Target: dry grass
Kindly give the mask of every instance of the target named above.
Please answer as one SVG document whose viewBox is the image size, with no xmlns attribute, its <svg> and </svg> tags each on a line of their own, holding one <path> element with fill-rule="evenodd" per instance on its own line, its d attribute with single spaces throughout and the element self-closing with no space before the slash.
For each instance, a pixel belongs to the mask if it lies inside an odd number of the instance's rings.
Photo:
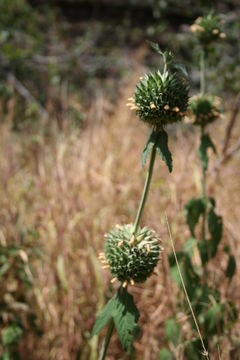
<svg viewBox="0 0 240 360">
<path fill-rule="evenodd" d="M 53 131 L 49 137 L 39 135 L 36 142 L 28 135 L 12 134 L 7 123 L 1 124 L 0 135 L 0 198 L 1 242 L 6 241 L 10 238 L 18 243 L 20 230 L 27 227 L 36 229 L 39 234 L 38 246 L 44 255 L 33 263 L 35 282 L 34 295 L 37 301 L 38 323 L 43 329 L 43 335 L 38 338 L 30 333 L 24 340 L 21 347 L 26 359 L 55 359 L 59 360 L 82 359 L 95 359 L 97 349 L 102 337 L 89 342 L 89 337 L 97 312 L 112 292 L 109 282 L 111 274 L 101 269 L 97 256 L 104 246 L 104 233 L 117 223 L 133 222 L 135 216 L 145 176 L 141 168 L 141 153 L 148 131 L 125 106 L 127 98 L 132 95 L 138 73 L 137 69 L 124 88 L 117 107 L 110 109 L 102 99 L 96 102 L 89 113 L 88 126 L 82 131 L 59 133 Z M 164 212 L 168 215 L 177 249 L 181 247 L 189 234 L 184 221 L 183 207 L 190 197 L 199 192 L 200 182 L 199 164 L 195 154 L 197 135 L 179 127 L 171 136 L 170 143 L 174 160 L 174 171 L 170 176 L 161 159 L 157 158 L 153 182 L 144 216 L 143 222 L 156 229 L 163 241 L 165 252 L 157 268 L 157 275 L 151 277 L 146 284 L 130 288 L 140 308 L 142 333 L 135 345 L 138 359 L 158 359 L 158 354 L 164 342 L 164 320 L 176 310 L 176 299 L 178 292 L 169 276 L 167 255 L 171 250 Z M 222 169 L 218 176 L 211 175 L 208 182 L 209 193 L 216 195 L 218 211 L 224 218 L 224 240 L 219 254 L 211 266 L 210 277 L 220 289 L 223 297 L 235 301 L 240 312 L 239 296 L 240 292 L 239 271 L 230 285 L 221 275 L 226 265 L 226 258 L 222 250 L 223 245 L 229 244 L 238 264 L 240 259 L 240 224 L 239 220 L 240 204 L 240 159 L 239 154 Z M 113 336 L 108 359 L 120 359 L 122 351 L 117 338 Z M 223 121 L 212 130 L 214 141 L 220 145 L 225 124 Z M 231 342 L 226 338 L 220 347 L 221 359 L 228 359 Z M 178 316 L 187 332 L 184 315 L 179 313 Z M 234 327 L 236 335 L 240 335 L 240 323 Z"/>
</svg>

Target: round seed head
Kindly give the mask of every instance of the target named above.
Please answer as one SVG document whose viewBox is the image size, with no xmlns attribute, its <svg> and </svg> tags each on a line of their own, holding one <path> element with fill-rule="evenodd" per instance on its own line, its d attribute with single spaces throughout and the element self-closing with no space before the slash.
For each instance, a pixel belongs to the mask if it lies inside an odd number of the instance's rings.
<svg viewBox="0 0 240 360">
<path fill-rule="evenodd" d="M 208 95 L 197 95 L 199 96 L 195 96 L 190 99 L 190 108 L 191 112 L 190 116 L 194 125 L 206 126 L 208 124 L 213 122 L 218 119 L 221 115 L 221 111 L 219 107 L 219 98 L 210 96 Z"/>
<path fill-rule="evenodd" d="M 208 16 L 202 17 L 197 18 L 195 22 L 190 26 L 190 31 L 195 34 L 195 35 L 202 46 L 207 46 L 212 43 L 218 40 L 219 38 L 223 39 L 227 36 L 226 35 L 222 30 L 222 26 L 220 17 L 215 15 L 211 13 Z"/>
<path fill-rule="evenodd" d="M 108 233 L 105 245 L 105 255 L 109 265 L 113 277 L 116 278 L 125 285 L 144 282 L 152 273 L 159 259 L 160 254 L 162 250 L 159 239 L 155 231 L 146 227 L 138 229 L 137 233 L 134 236 L 134 242 L 133 239 L 133 233 L 134 225 L 123 225 L 119 227 L 116 227 Z M 122 243 L 120 247 L 117 244 Z"/>
<path fill-rule="evenodd" d="M 137 114 L 141 120 L 157 128 L 163 128 L 165 125 L 177 122 L 182 120 L 187 109 L 188 105 L 189 82 L 178 72 L 174 72 L 166 71 L 163 75 L 159 70 L 154 73 L 151 73 L 143 77 L 136 86 L 134 97 L 134 103 Z"/>
</svg>

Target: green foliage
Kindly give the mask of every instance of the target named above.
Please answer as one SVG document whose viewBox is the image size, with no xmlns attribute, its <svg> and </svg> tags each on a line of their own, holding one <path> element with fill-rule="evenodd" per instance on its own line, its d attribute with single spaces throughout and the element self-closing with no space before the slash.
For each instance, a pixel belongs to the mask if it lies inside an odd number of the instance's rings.
<svg viewBox="0 0 240 360">
<path fill-rule="evenodd" d="M 147 157 L 154 145 L 156 146 L 156 150 L 168 167 L 170 173 L 172 170 L 172 156 L 169 150 L 168 145 L 168 134 L 163 130 L 157 131 L 153 130 L 151 133 L 147 143 L 143 151 L 142 156 L 142 165 L 144 168 L 146 161 Z"/>
<path fill-rule="evenodd" d="M 229 257 L 227 267 L 225 273 L 226 277 L 230 279 L 231 280 L 234 275 L 236 271 L 236 261 L 234 256 L 230 254 Z"/>
<path fill-rule="evenodd" d="M 201 215 L 203 215 L 206 209 L 206 203 L 205 199 L 201 198 L 200 199 L 192 198 L 185 206 L 185 212 L 186 220 L 190 230 L 193 237 L 195 237 L 195 228 L 199 221 Z"/>
<path fill-rule="evenodd" d="M 173 358 L 171 352 L 166 348 L 164 348 L 160 351 L 159 356 L 159 360 L 172 360 Z"/>
<path fill-rule="evenodd" d="M 219 101 L 218 99 L 205 94 L 205 63 L 201 68 L 202 73 L 201 80 L 203 83 L 201 88 L 204 93 L 192 98 L 190 105 L 195 125 L 201 125 L 201 142 L 197 154 L 201 161 L 202 175 L 202 196 L 199 198 L 193 198 L 186 204 L 185 209 L 186 221 L 192 237 L 184 244 L 184 251 L 177 253 L 180 269 L 191 304 L 201 332 L 206 349 L 213 350 L 216 344 L 216 338 L 219 342 L 222 336 L 230 332 L 233 325 L 237 318 L 237 313 L 234 305 L 230 302 L 222 300 L 220 293 L 211 282 L 215 280 L 208 271 L 207 265 L 217 254 L 220 243 L 222 239 L 223 229 L 223 224 L 222 217 L 217 214 L 215 210 L 215 199 L 206 195 L 206 180 L 209 158 L 208 150 L 211 149 L 216 153 L 215 147 L 209 135 L 205 131 L 205 126 L 218 118 L 220 114 Z M 203 63 L 208 55 L 208 45 L 220 37 L 224 37 L 221 32 L 220 23 L 220 19 L 212 14 L 204 18 L 199 18 L 191 28 L 191 29 L 197 36 L 204 50 L 204 56 L 202 59 Z M 195 360 L 205 359 L 200 339 L 195 339 L 196 324 L 190 317 L 193 339 L 184 343 L 184 354 L 187 359 L 191 360 Z M 228 263 L 224 274 L 230 281 L 236 270 L 236 262 L 234 257 L 230 252 L 228 248 L 225 248 L 228 258 Z M 176 284 L 181 288 L 182 285 L 173 253 L 168 256 L 171 274 Z M 201 264 L 195 265 L 194 255 L 200 255 L 201 260 Z M 165 337 L 169 340 L 169 336 L 167 336 L 169 329 L 165 328 Z M 188 303 L 184 300 L 184 307 L 188 310 Z M 178 343 L 172 342 L 176 348 Z M 172 318 L 170 318 L 170 324 L 173 324 Z"/>
<path fill-rule="evenodd" d="M 18 358 L 13 356 L 15 353 L 15 349 L 23 336 L 27 328 L 36 331 L 36 326 L 34 320 L 35 316 L 34 307 L 35 305 L 31 297 L 31 293 L 33 284 L 33 277 L 31 267 L 31 262 L 35 255 L 36 250 L 34 243 L 38 235 L 34 230 L 30 229 L 24 230 L 19 233 L 19 244 L 17 247 L 12 241 L 6 246 L 0 245 L 0 328 L 1 332 L 0 351 L 0 357 L 12 359 Z"/>
<path fill-rule="evenodd" d="M 172 343 L 176 347 L 180 344 L 182 340 L 181 337 L 181 327 L 179 323 L 173 318 L 168 318 L 165 324 L 165 336 L 168 341 Z"/>
<path fill-rule="evenodd" d="M 207 151 L 210 147 L 216 154 L 216 149 L 209 135 L 207 134 L 205 134 L 201 136 L 201 141 L 200 146 L 197 153 L 201 161 L 203 169 L 206 171 L 208 168 L 208 163 L 209 159 Z"/>
<path fill-rule="evenodd" d="M 9 326 L 8 326 L 2 330 L 2 342 L 4 346 L 12 345 L 18 343 L 23 333 L 22 328 L 16 325 L 17 324 L 13 324 Z"/>
<path fill-rule="evenodd" d="M 122 344 L 123 348 L 127 351 L 132 354 L 133 352 L 133 342 L 139 331 L 139 327 L 137 323 L 139 319 L 139 313 L 137 308 L 134 302 L 132 295 L 128 293 L 126 289 L 120 288 L 117 293 L 105 306 L 102 312 L 99 316 L 96 321 L 92 332 L 92 336 L 93 336 L 99 333 L 103 327 L 107 325 L 111 318 L 113 319 L 117 332 Z"/>
</svg>

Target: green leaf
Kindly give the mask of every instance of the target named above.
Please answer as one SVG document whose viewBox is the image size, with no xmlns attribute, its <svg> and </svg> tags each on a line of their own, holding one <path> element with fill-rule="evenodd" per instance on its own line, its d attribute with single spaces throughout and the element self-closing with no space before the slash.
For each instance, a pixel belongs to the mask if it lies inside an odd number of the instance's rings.
<svg viewBox="0 0 240 360">
<path fill-rule="evenodd" d="M 185 212 L 186 220 L 191 232 L 192 236 L 195 237 L 194 231 L 197 224 L 201 215 L 204 214 L 204 213 L 206 209 L 206 204 L 204 199 L 202 198 L 199 199 L 193 198 L 185 205 Z"/>
<path fill-rule="evenodd" d="M 92 336 L 93 336 L 99 333 L 105 325 L 107 325 L 111 318 L 113 318 L 116 329 L 121 342 L 124 349 L 132 355 L 133 349 L 133 342 L 140 329 L 137 323 L 139 319 L 139 313 L 137 308 L 134 303 L 132 295 L 129 294 L 126 289 L 120 288 L 117 293 L 105 306 L 102 312 L 98 317 L 96 321 L 92 332 Z"/>
<path fill-rule="evenodd" d="M 163 56 L 163 53 L 160 48 L 158 44 L 154 42 L 150 41 L 147 41 L 150 45 L 152 49 L 162 56 Z"/>
<path fill-rule="evenodd" d="M 231 280 L 236 271 L 236 261 L 233 255 L 229 255 L 228 263 L 225 273 L 226 277 L 227 277 Z"/>
<path fill-rule="evenodd" d="M 159 360 L 172 360 L 173 358 L 171 352 L 166 348 L 164 348 L 160 351 L 159 356 Z"/>
<path fill-rule="evenodd" d="M 216 154 L 216 149 L 213 143 L 208 134 L 205 134 L 201 136 L 201 141 L 200 146 L 197 152 L 202 164 L 202 165 L 205 171 L 206 169 L 207 171 L 209 158 L 207 152 L 210 147 Z"/>
<path fill-rule="evenodd" d="M 172 156 L 170 150 L 169 152 L 168 143 L 168 134 L 163 130 L 162 130 L 157 133 L 157 135 L 156 150 L 166 164 L 169 170 L 169 172 L 172 172 Z"/>
<path fill-rule="evenodd" d="M 168 318 L 165 324 L 165 335 L 166 339 L 172 343 L 176 348 L 181 342 L 181 327 L 179 323 L 173 318 Z"/>
<path fill-rule="evenodd" d="M 225 308 L 224 304 L 220 303 L 216 303 L 211 306 L 211 307 L 206 313 L 204 317 L 205 317 L 204 322 L 204 329 L 206 334 L 210 335 L 214 335 L 222 332 L 223 331 L 224 323 L 224 314 Z"/>
<path fill-rule="evenodd" d="M 203 350 L 202 345 L 200 339 L 194 339 L 190 341 L 189 341 L 185 347 L 184 352 L 184 354 L 188 360 L 206 360 L 206 356 L 203 355 Z M 206 344 L 206 341 L 203 342 Z"/>
<path fill-rule="evenodd" d="M 211 207 L 208 213 L 208 225 L 209 231 L 211 235 L 211 240 L 213 244 L 213 251 L 214 249 L 212 256 L 215 256 L 217 251 L 218 244 L 220 243 L 222 236 L 223 225 L 222 222 L 222 217 L 217 215 L 214 210 L 215 204 L 216 203 L 212 200 L 214 199 L 210 199 Z"/>
<path fill-rule="evenodd" d="M 185 66 L 181 63 L 177 61 L 174 61 L 172 62 L 170 67 L 171 71 L 176 72 L 177 72 L 183 76 L 186 80 L 189 80 L 189 76 Z"/>
<path fill-rule="evenodd" d="M 195 247 L 196 249 L 197 244 L 197 240 L 194 238 L 192 237 L 188 239 L 184 245 L 184 253 L 185 253 L 191 258 L 192 258 L 194 251 Z"/>
<path fill-rule="evenodd" d="M 146 160 L 148 156 L 148 155 L 153 147 L 156 141 L 156 132 L 152 131 L 146 145 L 145 146 L 144 150 L 143 148 L 142 159 L 142 165 L 143 169 L 146 163 Z"/>
<path fill-rule="evenodd" d="M 156 145 L 156 149 L 157 153 L 161 156 L 162 160 L 166 163 L 170 172 L 172 171 L 172 157 L 170 152 L 168 148 L 168 137 L 167 133 L 163 130 L 157 131 L 153 130 L 143 151 L 142 156 L 142 167 L 144 168 L 146 161 L 147 157 L 154 145 Z"/>
<path fill-rule="evenodd" d="M 103 309 L 99 316 L 97 318 L 92 331 L 92 336 L 96 335 L 97 334 L 101 331 L 104 326 L 106 326 L 112 317 L 112 314 L 114 310 L 115 306 L 116 299 L 117 295 L 116 295 L 111 299 L 110 299 Z"/>
<path fill-rule="evenodd" d="M 15 324 L 8 326 L 2 330 L 2 342 L 4 346 L 15 344 L 19 341 L 23 333 L 22 328 L 18 326 Z"/>
<path fill-rule="evenodd" d="M 190 300 L 194 292 L 194 290 L 199 283 L 199 276 L 195 270 L 195 269 L 192 264 L 191 260 L 188 255 L 182 252 L 177 252 L 177 257 L 179 264 L 180 269 L 183 279 L 185 285 L 189 295 Z M 168 259 L 169 259 L 170 270 L 170 274 L 176 284 L 182 289 L 182 284 L 175 259 L 174 254 L 170 254 Z"/>
<path fill-rule="evenodd" d="M 124 349 L 132 355 L 133 349 L 133 344 L 134 338 L 138 335 L 140 329 L 137 323 L 139 319 L 139 313 L 132 296 L 124 288 L 120 288 L 117 295 L 115 305 L 113 316 L 114 321 L 117 332 Z"/>
</svg>

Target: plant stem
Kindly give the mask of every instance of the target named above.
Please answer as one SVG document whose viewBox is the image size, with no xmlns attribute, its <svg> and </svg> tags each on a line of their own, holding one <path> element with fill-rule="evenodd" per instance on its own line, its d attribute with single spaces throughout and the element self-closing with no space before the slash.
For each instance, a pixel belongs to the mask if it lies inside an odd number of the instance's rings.
<svg viewBox="0 0 240 360">
<path fill-rule="evenodd" d="M 109 343 L 113 332 L 114 326 L 114 322 L 112 318 L 111 318 L 108 329 L 106 336 L 104 340 L 98 360 L 104 360 L 105 358 Z"/>
<path fill-rule="evenodd" d="M 205 202 L 206 198 L 206 170 L 203 165 L 203 162 L 202 164 L 202 197 L 204 200 Z M 206 209 L 203 214 L 202 229 L 202 240 L 205 241 L 206 239 Z M 201 138 L 204 134 L 204 127 L 201 127 Z"/>
<path fill-rule="evenodd" d="M 203 48 L 201 52 L 200 67 L 200 86 L 201 94 L 204 95 L 206 91 L 206 69 L 205 65 L 206 53 L 204 49 Z M 203 162 L 202 165 L 202 196 L 205 201 L 206 198 L 206 170 L 203 165 Z M 205 210 L 203 215 L 202 230 L 202 240 L 204 240 L 205 242 L 206 232 L 205 226 L 206 220 L 206 212 Z M 201 137 L 203 137 L 204 133 L 204 126 L 201 126 Z"/>
<path fill-rule="evenodd" d="M 205 60 L 206 58 L 205 51 L 206 50 L 202 49 L 200 63 L 200 90 L 202 95 L 204 95 L 206 91 L 206 73 Z"/>
<path fill-rule="evenodd" d="M 141 200 L 136 218 L 134 226 L 134 229 L 133 234 L 135 235 L 138 229 L 143 211 L 146 201 L 150 186 L 153 170 L 155 160 L 156 152 L 156 146 L 154 143 L 152 150 L 151 155 L 148 172 L 147 174 Z"/>
</svg>

